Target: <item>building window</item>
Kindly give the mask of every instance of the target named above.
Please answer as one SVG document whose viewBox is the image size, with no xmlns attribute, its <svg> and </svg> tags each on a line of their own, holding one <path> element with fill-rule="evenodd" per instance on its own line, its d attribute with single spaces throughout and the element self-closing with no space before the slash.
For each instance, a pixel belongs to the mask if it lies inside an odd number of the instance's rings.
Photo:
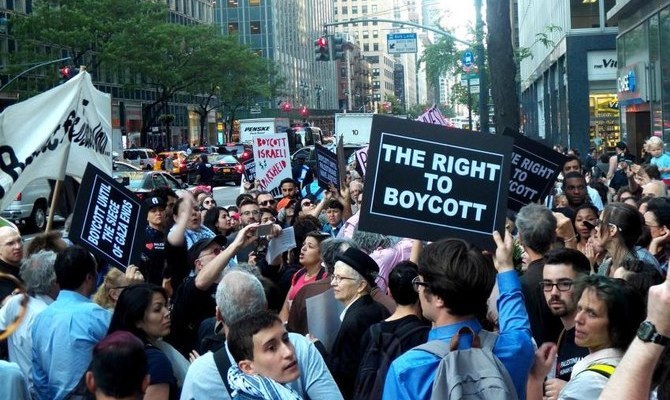
<svg viewBox="0 0 670 400">
<path fill-rule="evenodd" d="M 373 26 L 377 26 L 378 24 L 377 20 L 376 19 L 375 17 L 374 20 L 372 23 Z"/>
<path fill-rule="evenodd" d="M 358 7 L 356 6 L 352 6 L 351 8 L 352 14 L 358 14 Z"/>
<path fill-rule="evenodd" d="M 605 13 L 606 13 L 613 8 L 616 3 L 616 0 L 605 0 Z M 610 27 L 616 27 L 617 25 L 617 23 L 615 22 L 611 24 L 607 22 L 607 18 L 605 16 L 605 26 Z"/>
<path fill-rule="evenodd" d="M 260 34 L 261 32 L 261 22 L 259 21 L 251 21 L 250 24 L 250 33 L 253 34 Z"/>
<path fill-rule="evenodd" d="M 363 51 L 367 52 L 368 50 L 369 52 L 369 44 L 367 43 L 366 42 L 363 46 Z"/>
<path fill-rule="evenodd" d="M 346 6 L 342 6 L 342 12 L 340 12 L 344 15 L 347 15 L 348 13 L 348 7 Z"/>
<path fill-rule="evenodd" d="M 372 4 L 374 5 L 371 5 L 371 11 L 372 13 L 376 13 L 378 10 L 378 6 L 376 4 Z"/>
<path fill-rule="evenodd" d="M 235 34 L 239 32 L 239 27 L 237 22 L 231 22 L 233 23 L 228 23 L 228 33 L 231 34 Z"/>
<path fill-rule="evenodd" d="M 369 31 L 366 30 L 365 32 L 364 30 L 362 35 L 363 39 L 368 39 L 369 37 Z"/>
<path fill-rule="evenodd" d="M 260 6 L 261 1 L 259 0 L 249 0 L 249 5 L 252 6 Z"/>
<path fill-rule="evenodd" d="M 377 43 L 373 43 L 373 51 L 379 51 L 379 44 Z"/>
<path fill-rule="evenodd" d="M 598 0 L 570 0 L 571 29 L 592 28 L 599 28 L 599 4 Z"/>
<path fill-rule="evenodd" d="M 228 8 L 237 8 L 238 6 L 238 1 L 240 0 L 228 0 L 227 5 Z"/>
<path fill-rule="evenodd" d="M 372 37 L 376 39 L 377 37 L 378 39 L 379 34 L 378 36 L 378 31 L 376 30 L 375 29 L 372 33 Z"/>
<path fill-rule="evenodd" d="M 368 6 L 366 5 L 362 5 L 362 14 L 367 14 L 368 10 Z"/>
</svg>

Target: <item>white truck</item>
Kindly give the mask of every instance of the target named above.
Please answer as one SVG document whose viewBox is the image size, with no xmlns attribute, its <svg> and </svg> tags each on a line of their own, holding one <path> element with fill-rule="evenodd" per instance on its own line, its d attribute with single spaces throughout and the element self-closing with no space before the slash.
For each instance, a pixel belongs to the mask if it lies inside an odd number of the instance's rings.
<svg viewBox="0 0 670 400">
<path fill-rule="evenodd" d="M 257 118 L 253 119 L 243 119 L 239 120 L 239 142 L 250 144 L 254 135 L 285 132 L 290 126 L 288 118 Z"/>
<path fill-rule="evenodd" d="M 337 141 L 342 136 L 344 144 L 364 145 L 370 142 L 372 119 L 374 114 L 366 113 L 335 113 L 335 137 Z"/>
</svg>

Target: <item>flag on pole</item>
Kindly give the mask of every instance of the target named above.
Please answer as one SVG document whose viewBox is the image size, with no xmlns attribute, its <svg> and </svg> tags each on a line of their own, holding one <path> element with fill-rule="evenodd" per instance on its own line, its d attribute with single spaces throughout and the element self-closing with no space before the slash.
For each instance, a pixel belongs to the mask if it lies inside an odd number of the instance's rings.
<svg viewBox="0 0 670 400">
<path fill-rule="evenodd" d="M 433 106 L 417 118 L 417 121 L 439 125 L 452 127 L 455 125 L 445 118 L 437 106 L 433 104 Z"/>
<path fill-rule="evenodd" d="M 111 109 L 111 96 L 97 90 L 93 85 L 89 73 L 83 71 L 67 82 L 39 95 L 9 107 L 0 115 L 0 210 L 5 209 L 28 183 L 41 178 L 63 180 L 66 174 L 81 179 L 89 162 L 108 174 L 112 174 Z"/>
</svg>

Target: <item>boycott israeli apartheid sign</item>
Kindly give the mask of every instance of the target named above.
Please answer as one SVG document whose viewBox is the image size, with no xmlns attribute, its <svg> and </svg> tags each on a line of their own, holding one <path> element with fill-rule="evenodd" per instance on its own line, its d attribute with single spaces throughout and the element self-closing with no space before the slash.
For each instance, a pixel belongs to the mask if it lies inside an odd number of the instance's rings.
<svg viewBox="0 0 670 400">
<path fill-rule="evenodd" d="M 525 205 L 542 199 L 548 195 L 552 188 L 557 177 L 566 161 L 567 157 L 544 145 L 506 128 L 502 135 L 514 138 L 514 150 L 512 154 L 508 204 L 509 209 L 517 212 Z"/>
<path fill-rule="evenodd" d="M 281 181 L 285 178 L 292 178 L 289 149 L 287 137 L 286 133 L 255 135 L 252 140 L 253 148 L 253 156 L 255 163 L 255 168 L 256 180 L 260 181 L 260 190 L 271 191 L 279 186 Z"/>
<path fill-rule="evenodd" d="M 89 163 L 84 174 L 76 203 L 69 237 L 72 241 L 85 247 L 95 254 L 102 257 L 112 265 L 124 271 L 128 265 L 139 262 L 144 238 L 144 227 L 146 223 L 146 210 L 142 210 L 141 202 L 134 194 L 104 172 Z"/>
<path fill-rule="evenodd" d="M 513 143 L 512 139 L 498 135 L 480 134 L 453 128 L 374 115 L 364 192 L 359 226 L 361 230 L 433 241 L 447 237 L 458 237 L 488 249 L 495 248 L 491 235 L 494 230 L 503 232 L 506 214 L 508 181 Z"/>
</svg>

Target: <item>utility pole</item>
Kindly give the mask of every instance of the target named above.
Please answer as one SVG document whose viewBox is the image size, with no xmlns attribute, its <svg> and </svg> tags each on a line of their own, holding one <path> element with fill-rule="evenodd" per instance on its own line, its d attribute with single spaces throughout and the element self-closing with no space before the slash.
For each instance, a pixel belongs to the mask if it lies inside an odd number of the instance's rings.
<svg viewBox="0 0 670 400">
<path fill-rule="evenodd" d="M 476 0 L 474 1 L 476 12 L 475 30 L 476 44 L 477 64 L 479 72 L 480 85 L 479 100 L 480 131 L 483 133 L 489 133 L 489 117 L 488 98 L 489 96 L 486 66 L 486 55 L 483 42 L 484 38 L 483 30 L 482 9 L 482 0 Z"/>
</svg>

